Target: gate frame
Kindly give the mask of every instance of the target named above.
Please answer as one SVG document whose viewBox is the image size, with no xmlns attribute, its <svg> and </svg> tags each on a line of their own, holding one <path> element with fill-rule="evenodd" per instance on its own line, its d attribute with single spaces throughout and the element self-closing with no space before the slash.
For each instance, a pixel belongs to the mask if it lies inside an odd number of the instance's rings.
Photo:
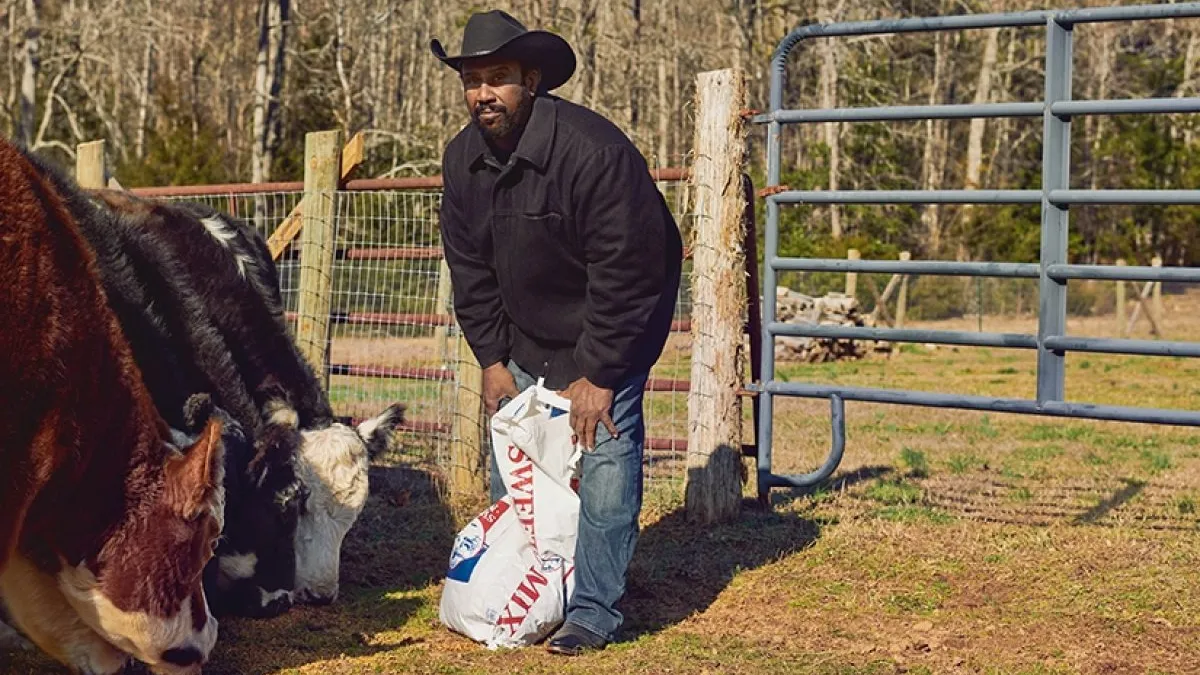
<svg viewBox="0 0 1200 675">
<path fill-rule="evenodd" d="M 1082 24 L 1200 17 L 1200 2 L 909 18 L 807 25 L 793 31 L 780 42 L 771 59 L 769 112 L 752 117 L 753 124 L 767 124 L 766 224 L 763 260 L 760 378 L 748 388 L 758 394 L 760 409 L 756 427 L 758 497 L 767 504 L 771 487 L 812 487 L 831 477 L 845 452 L 845 400 L 1085 419 L 1200 426 L 1200 411 L 1101 405 L 1064 401 L 1066 351 L 1143 355 L 1200 357 L 1200 343 L 1081 337 L 1066 335 L 1066 285 L 1068 280 L 1161 281 L 1200 282 L 1200 268 L 1068 264 L 1069 205 L 1160 204 L 1200 204 L 1200 190 L 1070 189 L 1070 125 L 1073 116 L 1109 114 L 1200 113 L 1200 97 L 1072 101 L 1073 27 Z M 789 53 L 804 40 L 820 38 L 1033 26 L 1046 26 L 1044 101 L 787 110 L 782 107 L 784 72 Z M 1042 189 L 988 190 L 797 191 L 781 184 L 781 131 L 784 124 L 986 118 L 1043 117 Z M 778 253 L 780 206 L 796 204 L 1041 204 L 1041 241 L 1039 263 L 927 261 L 883 261 L 780 257 Z M 936 330 L 792 325 L 776 321 L 776 284 L 779 271 L 814 271 L 1022 278 L 1040 281 L 1037 335 Z M 1036 399 L 1015 399 L 906 390 L 783 382 L 776 380 L 774 340 L 778 336 L 878 340 L 1038 350 Z M 831 400 L 832 447 L 823 464 L 813 472 L 791 476 L 772 473 L 773 397 L 777 395 Z"/>
</svg>

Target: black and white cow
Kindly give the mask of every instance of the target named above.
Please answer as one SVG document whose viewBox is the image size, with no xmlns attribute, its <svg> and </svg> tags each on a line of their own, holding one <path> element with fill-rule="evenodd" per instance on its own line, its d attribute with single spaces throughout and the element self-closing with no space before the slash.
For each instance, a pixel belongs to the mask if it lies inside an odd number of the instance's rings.
<svg viewBox="0 0 1200 675">
<path fill-rule="evenodd" d="M 150 202 L 107 192 L 104 200 L 123 225 L 153 239 L 164 250 L 173 277 L 187 280 L 212 330 L 222 337 L 237 371 L 228 388 L 234 390 L 233 400 L 237 404 L 240 391 L 249 392 L 250 407 L 257 413 L 257 426 L 243 421 L 252 431 L 259 454 L 271 450 L 279 462 L 290 456 L 303 491 L 294 534 L 294 581 L 290 586 L 298 602 L 331 603 L 338 594 L 340 550 L 345 536 L 366 503 L 369 460 L 395 443 L 394 429 L 403 421 L 403 407 L 395 404 L 354 428 L 336 421 L 327 396 L 309 363 L 301 356 L 286 324 L 278 274 L 264 239 L 244 222 L 202 204 Z M 240 573 L 254 579 L 279 572 L 262 570 L 263 559 L 248 554 L 223 557 L 221 571 L 227 581 Z M 216 401 L 224 407 L 225 373 L 217 366 L 200 367 L 214 385 Z"/>
<path fill-rule="evenodd" d="M 168 246 L 134 218 L 95 202 L 71 180 L 47 162 L 33 157 L 61 194 L 95 252 L 104 292 L 129 342 L 156 407 L 177 435 L 188 437 L 199 432 L 196 395 L 209 395 L 217 405 L 214 413 L 224 419 L 225 475 L 224 527 L 214 557 L 205 568 L 206 594 L 214 612 L 267 617 L 289 609 L 295 584 L 295 534 L 300 512 L 307 495 L 296 468 L 297 429 L 261 422 L 263 411 L 286 403 L 279 389 L 246 390 L 230 343 L 209 318 L 212 312 Z"/>
</svg>

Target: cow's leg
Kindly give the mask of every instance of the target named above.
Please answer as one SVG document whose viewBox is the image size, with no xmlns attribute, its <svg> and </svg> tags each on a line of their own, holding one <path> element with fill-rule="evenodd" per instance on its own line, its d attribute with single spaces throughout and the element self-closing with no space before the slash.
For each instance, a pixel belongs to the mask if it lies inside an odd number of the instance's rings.
<svg viewBox="0 0 1200 675">
<path fill-rule="evenodd" d="M 60 591 L 54 578 L 38 569 L 20 553 L 15 553 L 10 559 L 8 567 L 0 575 L 0 594 L 4 599 L 12 621 L 42 650 L 78 673 L 89 675 L 111 675 L 121 672 L 129 657 L 109 643 L 85 624 Z"/>
</svg>

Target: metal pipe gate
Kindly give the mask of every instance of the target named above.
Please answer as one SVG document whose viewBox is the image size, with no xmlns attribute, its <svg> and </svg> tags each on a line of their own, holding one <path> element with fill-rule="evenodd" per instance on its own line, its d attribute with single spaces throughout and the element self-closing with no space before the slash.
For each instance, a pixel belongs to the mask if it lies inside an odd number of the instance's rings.
<svg viewBox="0 0 1200 675">
<path fill-rule="evenodd" d="M 1200 282 L 1200 268 L 1165 268 L 1067 264 L 1069 206 L 1100 204 L 1200 204 L 1200 190 L 1082 190 L 1069 188 L 1071 117 L 1083 115 L 1200 112 L 1200 98 L 1071 101 L 1073 28 L 1078 24 L 1173 18 L 1200 17 L 1200 2 L 1188 3 L 915 18 L 807 25 L 792 32 L 780 42 L 771 60 L 769 112 L 753 117 L 754 124 L 767 124 L 768 177 L 764 260 L 761 380 L 751 387 L 762 401 L 756 430 L 759 497 L 765 500 L 772 487 L 810 487 L 830 477 L 841 461 L 845 442 L 844 400 L 1089 419 L 1200 426 L 1200 411 L 1098 405 L 1064 400 L 1065 352 L 1074 351 L 1140 355 L 1200 357 L 1200 343 L 1078 337 L 1066 335 L 1066 284 L 1073 279 Z M 1046 26 L 1045 95 L 1042 102 L 936 105 L 800 110 L 783 110 L 783 75 L 788 56 L 804 39 L 1025 26 Z M 881 121 L 1039 116 L 1043 118 L 1042 189 L 1006 190 L 793 191 L 781 185 L 781 127 L 786 124 L 850 121 Z M 864 261 L 792 258 L 778 256 L 780 206 L 796 204 L 1041 204 L 1041 242 L 1039 263 L 923 261 Z M 1036 335 L 855 327 L 799 326 L 776 321 L 776 278 L 779 271 L 821 271 L 1039 279 L 1038 331 Z M 774 340 L 777 336 L 881 340 L 1037 350 L 1037 392 L 1035 400 L 999 398 L 914 391 L 783 382 L 775 380 Z M 832 449 L 820 469 L 804 475 L 778 475 L 771 472 L 774 395 L 830 399 L 832 419 Z"/>
</svg>

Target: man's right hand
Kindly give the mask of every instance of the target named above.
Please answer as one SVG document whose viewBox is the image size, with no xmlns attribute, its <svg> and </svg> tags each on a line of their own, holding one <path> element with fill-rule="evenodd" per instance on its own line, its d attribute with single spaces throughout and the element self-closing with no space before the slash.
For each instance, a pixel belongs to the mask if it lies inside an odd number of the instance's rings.
<svg viewBox="0 0 1200 675">
<path fill-rule="evenodd" d="M 509 397 L 515 397 L 519 395 L 514 377 L 503 362 L 486 367 L 482 373 L 482 392 L 486 413 L 490 416 L 495 414 L 499 410 L 501 398 Z"/>
</svg>

